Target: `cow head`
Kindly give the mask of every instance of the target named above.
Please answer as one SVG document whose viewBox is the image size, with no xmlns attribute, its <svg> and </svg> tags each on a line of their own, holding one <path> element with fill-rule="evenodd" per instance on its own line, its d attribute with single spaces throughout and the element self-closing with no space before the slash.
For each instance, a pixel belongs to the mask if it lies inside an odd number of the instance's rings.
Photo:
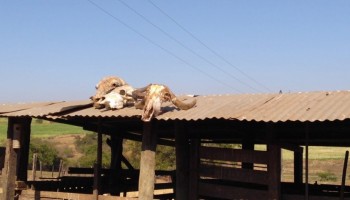
<svg viewBox="0 0 350 200">
<path fill-rule="evenodd" d="M 116 88 L 125 85 L 126 83 L 123 79 L 113 76 L 108 76 L 99 81 L 99 82 L 96 86 L 96 91 L 95 95 L 91 97 L 91 99 L 94 103 L 94 107 L 97 108 L 102 108 L 104 107 L 103 104 L 98 103 L 104 95 L 108 94 L 109 93 L 115 89 Z"/>
<path fill-rule="evenodd" d="M 171 99 L 171 94 L 169 90 L 166 86 L 162 85 L 152 84 L 153 85 L 149 85 L 146 91 L 146 94 L 144 98 L 144 102 L 143 113 L 141 118 L 142 120 L 147 122 L 151 120 L 153 116 L 155 117 L 159 115 L 161 111 L 161 105 L 163 102 L 170 101 Z"/>
</svg>

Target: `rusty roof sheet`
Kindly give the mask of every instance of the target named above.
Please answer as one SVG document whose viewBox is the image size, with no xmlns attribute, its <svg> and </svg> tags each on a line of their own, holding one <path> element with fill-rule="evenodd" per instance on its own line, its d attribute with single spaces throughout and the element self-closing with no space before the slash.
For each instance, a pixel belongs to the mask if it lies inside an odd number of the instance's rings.
<svg viewBox="0 0 350 200">
<path fill-rule="evenodd" d="M 162 120 L 180 120 L 193 121 L 211 119 L 220 119 L 246 121 L 269 122 L 275 122 L 298 121 L 302 122 L 327 121 L 345 120 L 350 118 L 350 91 L 334 91 L 330 92 L 310 92 L 277 94 L 249 94 L 227 95 L 219 95 L 197 96 L 197 103 L 195 107 L 189 110 L 179 110 L 169 103 L 165 103 L 162 107 L 164 112 L 156 118 Z M 9 117 L 14 116 L 47 117 L 62 117 L 66 118 L 73 117 L 118 117 L 123 118 L 140 117 L 143 111 L 131 107 L 113 111 L 99 110 L 92 108 L 90 100 L 85 101 L 69 102 L 59 102 L 48 104 L 31 104 L 33 107 L 22 105 L 18 107 L 25 108 L 21 110 L 12 105 L 6 106 L 0 106 L 0 116 L 5 116 Z M 182 96 L 181 98 L 186 101 L 190 101 L 192 97 Z M 13 112 L 9 112 L 12 108 Z"/>
</svg>

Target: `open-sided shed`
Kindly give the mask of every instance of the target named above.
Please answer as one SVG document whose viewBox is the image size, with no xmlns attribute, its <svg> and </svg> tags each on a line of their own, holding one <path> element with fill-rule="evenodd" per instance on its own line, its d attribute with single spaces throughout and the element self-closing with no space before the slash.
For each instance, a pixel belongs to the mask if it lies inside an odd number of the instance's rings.
<svg viewBox="0 0 350 200">
<path fill-rule="evenodd" d="M 310 199 L 339 199 L 339 195 L 348 198 L 349 187 L 335 186 L 316 186 L 308 184 L 308 146 L 314 145 L 327 146 L 350 146 L 350 91 L 334 91 L 330 92 L 316 92 L 273 94 L 252 94 L 196 96 L 197 104 L 194 108 L 186 111 L 177 109 L 171 104 L 163 104 L 163 113 L 148 123 L 142 122 L 140 118 L 142 111 L 131 107 L 115 111 L 98 110 L 93 108 L 90 101 L 33 103 L 27 104 L 14 104 L 0 105 L 0 116 L 9 118 L 7 138 L 7 146 L 4 173 L 4 189 L 3 196 L 7 198 L 14 194 L 14 182 L 19 181 L 27 182 L 26 162 L 28 164 L 28 154 L 31 118 L 39 118 L 79 126 L 98 133 L 111 135 L 112 147 L 114 165 L 110 167 L 115 173 L 113 177 L 119 180 L 117 175 L 123 172 L 120 168 L 120 163 L 123 159 L 121 153 L 121 140 L 126 139 L 142 141 L 142 148 L 138 183 L 139 199 L 153 199 L 155 168 L 155 149 L 157 144 L 176 146 L 176 179 L 175 199 L 304 199 L 304 196 Z M 290 150 L 294 152 L 294 183 L 281 183 L 281 148 Z M 202 145 L 210 143 L 241 144 L 243 149 L 235 149 Z M 267 144 L 267 151 L 259 151 L 254 149 L 254 144 Z M 13 140 L 19 140 L 22 145 L 19 149 L 13 148 Z M 307 156 L 303 173 L 303 152 Z M 185 100 L 193 97 L 182 96 Z M 238 168 L 234 163 L 242 163 Z M 17 170 L 10 166 L 17 165 Z M 97 178 L 100 171 L 96 170 Z M 99 188 L 95 187 L 97 194 Z"/>
</svg>

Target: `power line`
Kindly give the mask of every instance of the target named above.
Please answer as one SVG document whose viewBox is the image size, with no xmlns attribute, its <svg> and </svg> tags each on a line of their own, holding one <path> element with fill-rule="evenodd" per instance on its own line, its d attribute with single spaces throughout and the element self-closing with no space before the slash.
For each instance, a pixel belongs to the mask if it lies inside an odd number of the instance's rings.
<svg viewBox="0 0 350 200">
<path fill-rule="evenodd" d="M 202 56 L 195 51 L 189 47 L 185 45 L 185 44 L 178 40 L 163 29 L 148 19 L 143 15 L 122 0 L 117 0 L 121 3 L 126 7 L 137 15 L 145 21 L 154 27 L 165 35 L 172 40 L 190 52 L 206 62 L 207 63 L 223 73 L 234 79 L 240 83 L 246 86 L 255 91 L 259 91 L 258 92 L 260 91 L 249 84 L 241 80 L 233 75 L 229 72 L 223 69 L 217 65 L 210 61 L 206 58 Z"/>
<path fill-rule="evenodd" d="M 225 86 L 238 92 L 242 93 L 243 92 L 236 88 L 235 88 L 228 84 L 216 78 L 210 74 L 193 65 L 175 54 L 171 51 L 163 47 L 152 40 L 146 36 L 129 25 L 112 14 L 94 2 L 90 0 L 87 0 L 88 2 L 97 8 L 101 11 L 115 20 L 124 26 L 138 35 L 150 43 L 159 48 L 168 54 L 172 56 L 185 64 L 190 67 L 205 75 L 210 78 L 219 83 Z"/>
<path fill-rule="evenodd" d="M 161 12 L 161 13 L 167 17 L 172 21 L 180 28 L 189 35 L 203 46 L 208 50 L 226 63 L 230 66 L 234 68 L 247 78 L 254 82 L 254 83 L 271 92 L 272 90 L 267 87 L 263 84 L 259 82 L 255 79 L 240 69 L 218 53 L 207 45 L 197 37 L 188 30 L 185 28 L 180 24 L 173 18 L 164 11 L 151 0 L 148 0 L 148 2 Z"/>
</svg>

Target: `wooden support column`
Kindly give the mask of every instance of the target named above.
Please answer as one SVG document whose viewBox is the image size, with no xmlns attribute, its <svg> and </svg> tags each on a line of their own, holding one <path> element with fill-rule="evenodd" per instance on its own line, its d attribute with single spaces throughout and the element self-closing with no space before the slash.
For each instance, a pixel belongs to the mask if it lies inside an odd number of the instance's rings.
<svg viewBox="0 0 350 200">
<path fill-rule="evenodd" d="M 279 145 L 275 144 L 268 144 L 267 148 L 268 154 L 268 196 L 270 200 L 277 200 L 281 199 L 281 149 Z"/>
<path fill-rule="evenodd" d="M 110 185 L 110 191 L 112 195 L 119 195 L 121 191 L 121 176 L 122 164 L 121 166 L 123 154 L 122 156 L 123 148 L 123 138 L 119 136 L 116 134 L 112 134 L 110 137 L 109 144 L 111 148 L 111 162 L 110 169 L 111 171 L 109 183 Z"/>
<path fill-rule="evenodd" d="M 244 139 L 242 143 L 242 150 L 254 150 L 254 142 L 252 140 L 248 139 Z M 242 168 L 245 169 L 251 169 L 251 171 L 254 167 L 254 164 L 252 163 L 247 163 L 243 162 L 242 164 Z"/>
<path fill-rule="evenodd" d="M 9 118 L 8 121 L 7 138 L 6 147 L 6 151 L 4 167 L 3 173 L 2 178 L 3 176 L 3 190 L 2 199 L 6 200 L 10 200 L 14 199 L 15 193 L 15 187 L 17 163 L 17 152 L 13 149 L 13 145 L 14 131 L 15 118 Z"/>
<path fill-rule="evenodd" d="M 176 195 L 176 199 L 185 200 L 189 199 L 189 145 L 188 136 L 186 130 L 184 123 L 184 122 L 180 121 L 176 121 L 175 124 L 175 136 L 176 158 L 176 189 L 175 191 Z"/>
<path fill-rule="evenodd" d="M 100 190 L 101 169 L 102 161 L 102 131 L 101 133 L 102 127 L 102 123 L 100 118 L 99 120 L 98 128 L 97 149 L 97 158 L 96 162 L 94 166 L 94 178 L 93 193 L 95 197 L 96 200 L 98 199 L 98 197 Z"/>
<path fill-rule="evenodd" d="M 302 181 L 303 175 L 303 152 L 301 151 L 294 151 L 294 183 L 298 184 L 302 184 L 303 180 Z"/>
<path fill-rule="evenodd" d="M 139 199 L 144 200 L 152 200 L 153 198 L 154 193 L 155 175 L 155 164 L 156 164 L 155 160 L 157 141 L 157 134 L 156 130 L 154 126 L 156 122 L 145 122 L 143 127 L 142 146 L 141 156 L 140 163 L 139 189 Z"/>
<path fill-rule="evenodd" d="M 18 118 L 14 128 L 19 128 L 19 129 L 15 131 L 18 131 L 20 135 L 19 142 L 20 140 L 20 147 L 18 151 L 18 163 L 17 180 L 20 181 L 27 181 L 28 174 L 27 165 L 28 167 L 29 157 L 30 140 L 31 130 L 31 126 L 32 118 L 25 117 L 27 118 Z"/>
<path fill-rule="evenodd" d="M 190 163 L 189 182 L 189 188 L 190 186 L 189 193 L 189 198 L 190 200 L 194 200 L 198 199 L 198 193 L 199 175 L 199 171 L 200 157 L 199 150 L 201 145 L 200 143 L 200 139 L 196 138 L 195 139 L 191 139 L 190 144 Z"/>
<path fill-rule="evenodd" d="M 305 200 L 309 200 L 309 125 L 310 124 L 306 123 L 305 128 Z"/>
</svg>

